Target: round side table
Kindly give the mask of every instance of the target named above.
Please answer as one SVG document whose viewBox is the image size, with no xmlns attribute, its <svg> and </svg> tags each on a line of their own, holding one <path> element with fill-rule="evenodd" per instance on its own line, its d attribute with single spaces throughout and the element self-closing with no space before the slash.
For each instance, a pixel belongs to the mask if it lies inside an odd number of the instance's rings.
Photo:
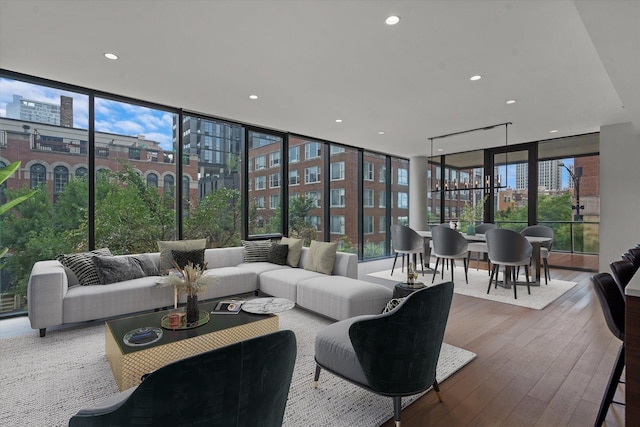
<svg viewBox="0 0 640 427">
<path fill-rule="evenodd" d="M 409 296 L 409 295 L 417 290 L 422 289 L 426 286 L 423 284 L 419 287 L 411 287 L 406 283 L 397 283 L 394 288 L 393 297 L 394 298 L 401 298 Z"/>
</svg>

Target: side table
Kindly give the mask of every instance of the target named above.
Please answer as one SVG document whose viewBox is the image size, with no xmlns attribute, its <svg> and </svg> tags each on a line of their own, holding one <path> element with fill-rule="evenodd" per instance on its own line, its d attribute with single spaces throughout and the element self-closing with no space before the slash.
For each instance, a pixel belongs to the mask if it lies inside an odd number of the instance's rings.
<svg viewBox="0 0 640 427">
<path fill-rule="evenodd" d="M 393 298 L 401 298 L 406 297 L 417 290 L 422 289 L 426 286 L 424 285 L 417 287 L 409 287 L 409 284 L 400 282 L 396 284 L 394 288 L 393 294 Z M 418 284 L 422 284 L 419 281 Z"/>
</svg>

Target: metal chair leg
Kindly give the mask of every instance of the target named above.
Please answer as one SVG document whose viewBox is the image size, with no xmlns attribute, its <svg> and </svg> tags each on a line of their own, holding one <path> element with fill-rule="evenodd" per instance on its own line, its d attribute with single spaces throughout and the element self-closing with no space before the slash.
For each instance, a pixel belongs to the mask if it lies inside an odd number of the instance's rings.
<svg viewBox="0 0 640 427">
<path fill-rule="evenodd" d="M 619 350 L 616 362 L 613 368 L 601 403 L 594 426 L 599 427 L 603 424 L 610 405 L 611 404 L 622 372 L 625 364 L 625 347 L 623 343 Z"/>
<path fill-rule="evenodd" d="M 439 264 L 440 258 L 437 257 L 436 260 L 436 265 L 435 263 L 432 279 L 432 283 L 434 283 L 435 277 L 437 272 L 437 268 Z"/>
<path fill-rule="evenodd" d="M 395 266 L 397 261 L 398 253 L 396 252 L 393 264 L 392 269 L 391 275 L 393 275 L 393 270 L 394 272 Z"/>
</svg>

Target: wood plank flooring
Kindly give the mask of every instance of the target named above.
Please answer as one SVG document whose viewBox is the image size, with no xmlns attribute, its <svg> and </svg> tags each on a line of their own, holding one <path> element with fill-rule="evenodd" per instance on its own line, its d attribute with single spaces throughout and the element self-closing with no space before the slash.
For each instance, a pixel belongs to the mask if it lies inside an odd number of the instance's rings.
<svg viewBox="0 0 640 427">
<path fill-rule="evenodd" d="M 544 310 L 533 310 L 455 294 L 445 336 L 445 342 L 473 351 L 478 355 L 476 359 L 441 385 L 442 404 L 431 391 L 404 410 L 401 418 L 403 427 L 446 426 L 586 426 L 593 425 L 620 343 L 608 330 L 600 306 L 589 279 L 590 273 L 552 269 L 552 277 L 564 280 L 579 281 L 578 285 Z M 624 407 L 614 404 L 609 409 L 606 422 L 609 427 L 624 426 Z M 624 385 L 619 385 L 615 400 L 624 401 Z M 383 427 L 395 426 L 391 418 Z M 392 404 L 389 398 L 390 417 L 392 415 Z"/>
</svg>

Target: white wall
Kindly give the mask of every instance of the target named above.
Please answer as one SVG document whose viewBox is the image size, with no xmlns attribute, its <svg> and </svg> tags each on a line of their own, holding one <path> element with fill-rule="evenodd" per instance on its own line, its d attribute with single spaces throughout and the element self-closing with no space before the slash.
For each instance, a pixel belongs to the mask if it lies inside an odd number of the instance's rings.
<svg viewBox="0 0 640 427">
<path fill-rule="evenodd" d="M 640 242 L 640 134 L 636 133 L 634 126 L 630 122 L 600 127 L 600 229 L 599 237 L 600 247 L 599 272 L 610 272 L 609 263 L 620 258 L 621 254 Z"/>
<path fill-rule="evenodd" d="M 410 158 L 409 166 L 409 226 L 415 230 L 426 230 L 428 221 L 427 210 L 427 189 L 426 185 L 427 181 L 428 161 L 428 157 L 424 156 L 415 156 Z"/>
</svg>

